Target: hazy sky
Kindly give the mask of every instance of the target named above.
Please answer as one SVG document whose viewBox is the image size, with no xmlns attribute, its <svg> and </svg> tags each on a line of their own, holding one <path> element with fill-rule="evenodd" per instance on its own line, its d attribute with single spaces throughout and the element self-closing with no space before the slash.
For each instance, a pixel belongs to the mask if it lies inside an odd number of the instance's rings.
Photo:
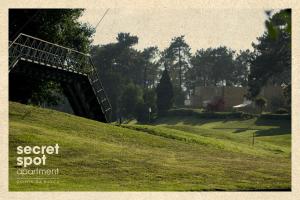
<svg viewBox="0 0 300 200">
<path fill-rule="evenodd" d="M 214 47 L 225 45 L 235 50 L 251 48 L 251 43 L 255 41 L 257 37 L 262 35 L 265 29 L 264 24 L 266 17 L 263 9 L 173 9 L 117 9 L 115 8 L 110 10 L 97 28 L 94 38 L 94 44 L 105 44 L 117 41 L 116 37 L 119 32 L 128 32 L 139 37 L 139 43 L 134 47 L 140 50 L 149 46 L 158 46 L 161 51 L 168 46 L 172 38 L 176 36 L 185 35 L 185 39 L 192 49 L 193 53 L 196 49 Z M 87 22 L 94 26 L 96 25 L 104 13 L 106 8 L 101 9 L 87 9 L 79 21 Z"/>
</svg>

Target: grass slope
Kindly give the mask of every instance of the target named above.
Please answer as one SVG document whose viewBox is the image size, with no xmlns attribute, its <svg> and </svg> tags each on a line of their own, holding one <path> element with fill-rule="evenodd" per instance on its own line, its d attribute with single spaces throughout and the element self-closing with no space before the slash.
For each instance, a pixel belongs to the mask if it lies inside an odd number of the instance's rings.
<svg viewBox="0 0 300 200">
<path fill-rule="evenodd" d="M 203 120 L 187 117 L 183 120 L 179 117 L 175 117 L 161 120 L 153 125 L 139 125 L 131 124 L 120 127 L 101 123 L 55 111 L 10 102 L 9 113 L 10 117 L 9 156 L 10 183 L 9 187 L 11 191 L 25 190 L 42 191 L 48 190 L 59 191 L 189 191 L 216 190 L 289 190 L 291 186 L 290 122 L 268 121 L 263 121 L 255 119 L 240 121 L 236 120 L 226 121 Z M 34 182 L 28 183 L 20 182 L 18 178 L 46 177 L 34 175 L 21 176 L 16 174 L 18 167 L 16 167 L 16 147 L 20 145 L 26 146 L 51 145 L 60 144 L 60 155 L 48 155 L 47 165 L 39 168 L 59 168 L 60 174 L 50 176 L 58 178 L 55 183 L 47 182 Z M 251 144 L 253 131 L 257 135 L 254 148 Z"/>
</svg>

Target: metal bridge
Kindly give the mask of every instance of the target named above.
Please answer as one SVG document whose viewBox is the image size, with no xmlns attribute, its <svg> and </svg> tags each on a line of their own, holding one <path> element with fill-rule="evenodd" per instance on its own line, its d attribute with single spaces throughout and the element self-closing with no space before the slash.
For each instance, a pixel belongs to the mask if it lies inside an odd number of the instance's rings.
<svg viewBox="0 0 300 200">
<path fill-rule="evenodd" d="M 109 122 L 112 108 L 102 85 L 101 81 L 89 55 L 52 43 L 22 33 L 17 36 L 15 40 L 10 42 L 9 47 L 9 71 L 10 79 L 17 79 L 21 76 L 48 79 L 60 82 L 63 88 L 64 93 L 68 99 L 72 107 L 75 114 L 84 117 L 106 122 Z"/>
</svg>

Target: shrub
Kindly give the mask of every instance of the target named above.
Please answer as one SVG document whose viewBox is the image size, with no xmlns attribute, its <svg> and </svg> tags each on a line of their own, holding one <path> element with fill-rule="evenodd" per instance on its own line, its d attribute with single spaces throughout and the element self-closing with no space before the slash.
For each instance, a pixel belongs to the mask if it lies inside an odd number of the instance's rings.
<svg viewBox="0 0 300 200">
<path fill-rule="evenodd" d="M 137 104 L 141 101 L 142 101 L 142 91 L 139 86 L 132 84 L 134 83 L 129 83 L 125 88 L 121 97 L 121 103 L 120 101 L 121 106 L 121 110 L 122 116 L 124 116 L 128 118 L 132 118 L 135 113 L 135 109 Z"/>
<path fill-rule="evenodd" d="M 256 106 L 260 108 L 260 113 L 262 113 L 264 107 L 265 108 L 267 104 L 267 102 L 266 98 L 262 97 L 257 97 L 255 100 L 255 102 Z"/>
<path fill-rule="evenodd" d="M 283 108 L 279 108 L 275 113 L 276 114 L 285 114 L 289 113 L 287 109 Z"/>
<path fill-rule="evenodd" d="M 187 117 L 192 116 L 197 118 L 212 119 L 218 119 L 237 118 L 241 118 L 243 113 L 241 112 L 201 112 L 200 110 L 188 109 L 171 109 L 173 110 L 169 110 L 165 115 L 166 116 L 170 116 L 170 117 L 174 116 Z"/>
<path fill-rule="evenodd" d="M 135 116 L 138 122 L 140 122 L 144 123 L 149 121 L 149 115 L 148 106 L 143 102 L 139 102 L 136 106 L 135 112 Z"/>
<path fill-rule="evenodd" d="M 275 96 L 271 98 L 270 101 L 270 105 L 271 109 L 273 112 L 279 109 L 280 108 L 284 107 L 284 105 L 285 103 L 283 98 L 276 96 Z"/>
<path fill-rule="evenodd" d="M 175 106 L 183 106 L 184 104 L 184 102 L 186 95 L 184 91 L 183 92 L 181 87 L 175 87 L 173 88 L 174 94 L 174 102 Z"/>
<path fill-rule="evenodd" d="M 206 108 L 208 112 L 210 112 L 223 111 L 224 109 L 224 105 L 225 103 L 223 98 L 218 98 L 220 99 L 213 100 L 212 102 L 208 103 L 207 107 Z"/>
<path fill-rule="evenodd" d="M 151 107 L 152 113 L 156 113 L 157 112 L 156 99 L 157 101 L 156 93 L 154 89 L 144 89 L 144 91 L 143 98 L 144 102 L 148 108 L 148 110 L 150 106 Z"/>
<path fill-rule="evenodd" d="M 241 117 L 243 119 L 250 119 L 254 117 L 254 115 L 249 113 L 246 113 L 242 112 Z"/>
<path fill-rule="evenodd" d="M 262 114 L 260 117 L 260 118 L 265 119 L 281 120 L 291 120 L 291 115 L 289 114 Z"/>
</svg>

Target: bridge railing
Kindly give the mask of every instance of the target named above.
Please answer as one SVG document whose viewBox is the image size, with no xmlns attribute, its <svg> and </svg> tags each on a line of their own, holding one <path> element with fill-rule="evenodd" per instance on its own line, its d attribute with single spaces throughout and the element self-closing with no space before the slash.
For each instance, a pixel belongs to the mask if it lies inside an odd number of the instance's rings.
<svg viewBox="0 0 300 200">
<path fill-rule="evenodd" d="M 90 56 L 81 52 L 68 48 L 31 36 L 21 33 L 14 41 L 10 42 L 9 51 L 9 70 L 11 70 L 19 59 L 37 63 L 63 69 L 64 70 L 85 74 L 88 74 L 90 71 Z"/>
<path fill-rule="evenodd" d="M 22 60 L 47 66 L 75 73 L 78 73 L 87 76 L 96 96 L 98 102 L 101 106 L 101 109 L 104 114 L 107 121 L 109 122 L 112 108 L 108 98 L 107 97 L 96 69 L 92 62 L 91 57 L 87 54 L 62 46 L 53 43 L 31 36 L 21 33 L 15 40 L 9 43 L 9 71 L 12 70 L 19 60 Z"/>
</svg>

